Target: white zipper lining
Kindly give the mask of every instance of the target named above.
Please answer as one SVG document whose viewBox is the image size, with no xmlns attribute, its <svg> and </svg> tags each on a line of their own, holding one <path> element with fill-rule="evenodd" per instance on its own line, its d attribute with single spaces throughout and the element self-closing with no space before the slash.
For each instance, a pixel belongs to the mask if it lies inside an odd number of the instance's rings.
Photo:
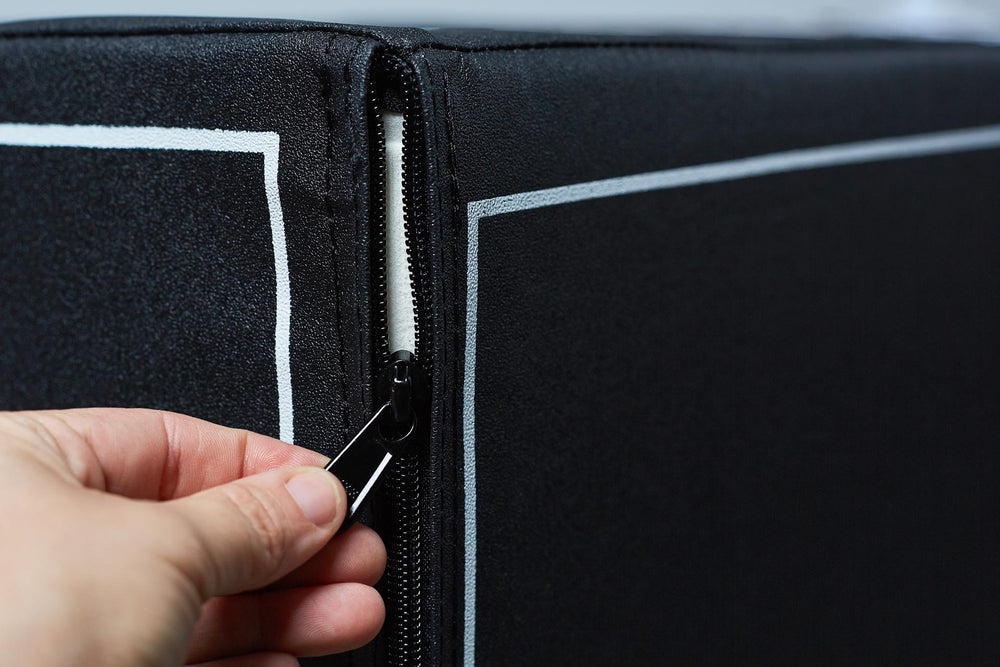
<svg viewBox="0 0 1000 667">
<path fill-rule="evenodd" d="M 404 223 L 403 192 L 403 114 L 387 112 L 383 114 L 386 154 L 386 250 L 387 308 L 388 337 L 390 352 L 404 349 L 415 353 L 416 321 Z"/>
</svg>

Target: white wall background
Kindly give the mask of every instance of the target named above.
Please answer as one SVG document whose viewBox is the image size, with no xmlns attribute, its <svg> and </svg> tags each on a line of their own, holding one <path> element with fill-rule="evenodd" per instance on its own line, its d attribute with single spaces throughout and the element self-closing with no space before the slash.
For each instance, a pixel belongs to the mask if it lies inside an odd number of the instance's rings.
<svg viewBox="0 0 1000 667">
<path fill-rule="evenodd" d="M 143 14 L 148 15 L 240 16 L 294 18 L 368 24 L 434 26 L 474 26 L 644 33 L 674 30 L 778 34 L 826 34 L 849 33 L 962 37 L 1000 42 L 1000 0 L 575 0 L 556 0 L 545 2 L 526 0 L 492 0 L 486 4 L 470 0 L 217 0 L 87 0 L 78 3 L 65 0 L 35 0 L 31 2 L 0 1 L 0 21 L 62 16 Z"/>
</svg>

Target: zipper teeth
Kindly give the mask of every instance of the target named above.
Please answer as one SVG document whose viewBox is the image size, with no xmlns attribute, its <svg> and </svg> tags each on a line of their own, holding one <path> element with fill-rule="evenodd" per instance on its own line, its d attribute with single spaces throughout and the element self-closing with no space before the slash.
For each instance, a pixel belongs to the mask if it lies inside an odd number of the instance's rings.
<svg viewBox="0 0 1000 667">
<path fill-rule="evenodd" d="M 379 368 L 387 362 L 391 353 L 388 336 L 387 256 L 387 241 L 384 227 L 387 213 L 386 192 L 386 137 L 382 119 L 382 106 L 380 86 L 376 76 L 372 76 L 369 82 L 368 97 L 369 121 L 369 130 L 372 140 L 371 193 L 371 218 L 373 222 L 371 232 L 373 284 L 375 297 L 373 303 L 374 328 L 378 333 L 375 352 L 375 368 Z"/>
<path fill-rule="evenodd" d="M 387 643 L 389 664 L 394 666 L 419 665 L 423 663 L 423 641 L 421 583 L 422 565 L 420 507 L 420 480 L 419 457 L 409 453 L 393 463 L 386 481 L 391 508 L 390 533 L 387 548 L 389 556 L 387 567 L 387 605 L 389 614 Z"/>
<path fill-rule="evenodd" d="M 415 74 L 412 69 L 398 59 L 401 90 L 405 106 L 402 139 L 403 164 L 402 172 L 404 223 L 404 232 L 408 254 L 411 260 L 408 265 L 412 289 L 412 301 L 416 320 L 414 353 L 418 355 L 419 362 L 428 372 L 432 365 L 431 348 L 424 343 L 428 333 L 432 299 L 423 297 L 430 285 L 427 247 L 428 241 L 427 219 L 424 193 L 426 184 L 426 175 L 422 158 L 425 154 L 424 137 L 422 130 L 422 116 Z"/>
<path fill-rule="evenodd" d="M 422 120 L 415 74 L 402 59 L 387 55 L 382 57 L 380 74 L 372 77 L 369 88 L 369 124 L 373 143 L 372 186 L 373 254 L 373 278 L 376 296 L 374 306 L 375 328 L 379 333 L 376 352 L 376 366 L 384 365 L 391 353 L 388 337 L 387 246 L 384 224 L 386 219 L 386 138 L 382 118 L 384 85 L 396 85 L 403 101 L 403 160 L 402 169 L 404 233 L 409 258 L 408 269 L 412 291 L 412 302 L 415 315 L 415 354 L 426 373 L 432 366 L 432 348 L 426 342 L 432 317 L 431 299 L 422 297 L 430 285 L 430 269 L 427 255 L 426 202 L 422 194 L 427 183 L 422 158 L 424 154 L 424 137 L 420 129 Z"/>
<path fill-rule="evenodd" d="M 390 354 L 388 334 L 386 247 L 386 166 L 385 135 L 382 123 L 382 97 L 390 89 L 400 95 L 403 105 L 402 177 L 404 228 L 415 319 L 415 355 L 419 364 L 429 374 L 431 358 L 428 342 L 429 299 L 422 298 L 430 283 L 426 247 L 427 242 L 426 215 L 423 193 L 426 181 L 423 165 L 424 145 L 421 129 L 421 112 L 415 74 L 403 60 L 385 53 L 380 59 L 377 76 L 373 76 L 369 104 L 372 120 L 375 154 L 373 172 L 375 202 L 373 203 L 374 271 L 376 286 L 375 322 L 379 336 L 377 351 L 379 366 L 387 362 Z M 386 505 L 384 530 L 388 555 L 385 590 L 387 609 L 386 638 L 389 665 L 421 665 L 424 652 L 421 588 L 422 578 L 421 471 L 419 451 L 395 457 L 388 472 L 384 489 Z"/>
</svg>

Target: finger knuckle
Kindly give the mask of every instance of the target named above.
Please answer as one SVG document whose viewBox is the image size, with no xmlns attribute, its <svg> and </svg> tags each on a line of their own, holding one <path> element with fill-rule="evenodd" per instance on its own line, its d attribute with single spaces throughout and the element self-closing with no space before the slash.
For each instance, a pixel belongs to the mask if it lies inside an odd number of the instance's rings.
<svg viewBox="0 0 1000 667">
<path fill-rule="evenodd" d="M 265 490 L 247 485 L 234 484 L 225 490 L 227 497 L 237 507 L 247 523 L 255 549 L 258 561 L 269 571 L 279 567 L 286 553 L 287 541 L 284 516 L 277 502 Z"/>
</svg>

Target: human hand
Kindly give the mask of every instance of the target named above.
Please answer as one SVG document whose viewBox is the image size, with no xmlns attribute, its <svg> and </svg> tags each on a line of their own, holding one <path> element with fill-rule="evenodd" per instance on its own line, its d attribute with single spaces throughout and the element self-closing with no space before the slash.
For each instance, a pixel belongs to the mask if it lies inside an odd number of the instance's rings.
<svg viewBox="0 0 1000 667">
<path fill-rule="evenodd" d="M 0 414 L 0 653 L 5 663 L 24 665 L 179 665 L 183 662 L 275 667 L 298 664 L 294 656 L 320 655 L 357 648 L 374 638 L 384 619 L 383 602 L 373 587 L 385 566 L 385 548 L 374 531 L 359 525 L 333 538 L 345 515 L 346 497 L 338 480 L 320 467 L 328 460 L 320 454 L 256 434 L 225 428 L 189 417 L 148 410 L 90 409 Z"/>
</svg>

